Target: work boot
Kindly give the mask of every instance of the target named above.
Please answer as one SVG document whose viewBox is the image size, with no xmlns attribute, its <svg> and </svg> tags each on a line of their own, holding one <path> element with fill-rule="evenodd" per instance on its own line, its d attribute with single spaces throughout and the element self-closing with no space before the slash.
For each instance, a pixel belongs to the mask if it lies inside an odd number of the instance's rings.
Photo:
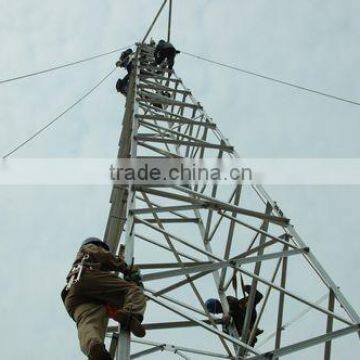
<svg viewBox="0 0 360 360">
<path fill-rule="evenodd" d="M 111 356 L 107 350 L 106 349 L 104 344 L 95 344 L 91 347 L 88 358 L 90 360 L 112 360 Z"/>
<path fill-rule="evenodd" d="M 132 314 L 128 311 L 124 310 L 118 310 L 112 317 L 115 321 L 119 322 L 124 329 L 129 330 L 136 336 L 139 337 L 144 337 L 146 333 L 144 326 L 141 323 L 142 319 L 141 315 Z"/>
</svg>

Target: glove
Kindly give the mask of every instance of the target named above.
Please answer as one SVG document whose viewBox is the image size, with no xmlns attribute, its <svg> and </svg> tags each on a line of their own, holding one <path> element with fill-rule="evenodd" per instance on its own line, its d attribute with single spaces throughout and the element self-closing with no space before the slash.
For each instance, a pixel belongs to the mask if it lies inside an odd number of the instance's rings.
<svg viewBox="0 0 360 360">
<path fill-rule="evenodd" d="M 133 272 L 128 275 L 129 276 L 124 277 L 125 280 L 131 282 L 133 282 L 139 285 L 143 284 L 142 283 L 142 278 L 140 272 Z"/>
<path fill-rule="evenodd" d="M 138 285 L 142 285 L 141 279 L 142 281 L 140 270 L 138 266 L 134 265 L 130 266 L 132 267 L 128 267 L 124 273 L 124 280 L 137 283 Z"/>
<path fill-rule="evenodd" d="M 125 269 L 122 270 L 124 271 L 122 271 L 124 275 L 124 276 L 128 276 L 132 273 L 135 272 L 140 272 L 140 268 L 136 265 L 132 265 L 130 266 L 126 265 Z"/>
</svg>

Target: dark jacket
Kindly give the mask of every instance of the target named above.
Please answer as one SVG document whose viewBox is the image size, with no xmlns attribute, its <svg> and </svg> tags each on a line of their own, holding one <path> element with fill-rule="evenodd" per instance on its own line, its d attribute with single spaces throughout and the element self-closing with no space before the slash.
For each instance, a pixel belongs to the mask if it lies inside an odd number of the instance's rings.
<svg viewBox="0 0 360 360">
<path fill-rule="evenodd" d="M 241 336 L 244 323 L 245 320 L 247 304 L 249 297 L 245 297 L 241 299 L 236 298 L 231 296 L 226 296 L 229 304 L 229 314 L 232 318 L 236 327 L 238 334 Z M 256 322 L 257 314 L 256 310 L 254 305 L 251 315 L 250 326 L 251 330 Z M 256 291 L 255 298 L 255 305 L 260 302 L 263 296 L 259 291 Z"/>
<path fill-rule="evenodd" d="M 174 46 L 169 42 L 163 41 L 165 40 L 160 40 L 157 45 L 154 52 L 155 57 L 157 57 L 160 52 L 166 51 L 170 50 L 170 49 L 174 51 L 175 54 L 176 50 Z"/>
</svg>

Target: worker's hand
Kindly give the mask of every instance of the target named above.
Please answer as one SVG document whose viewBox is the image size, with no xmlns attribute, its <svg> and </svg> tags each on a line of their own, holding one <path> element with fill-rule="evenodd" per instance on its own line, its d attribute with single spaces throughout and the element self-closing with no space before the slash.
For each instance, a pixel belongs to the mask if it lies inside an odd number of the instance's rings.
<svg viewBox="0 0 360 360">
<path fill-rule="evenodd" d="M 136 265 L 126 265 L 126 266 L 123 272 L 125 276 L 126 275 L 130 275 L 131 273 L 135 273 L 140 272 L 140 268 Z"/>
<path fill-rule="evenodd" d="M 130 268 L 129 267 L 131 273 L 141 272 L 140 271 L 140 269 L 138 265 L 131 265 Z"/>
<path fill-rule="evenodd" d="M 124 272 L 124 280 L 137 283 L 139 285 L 141 285 L 141 280 L 140 268 L 136 265 L 130 265 L 132 266 L 128 266 L 126 270 Z"/>
<path fill-rule="evenodd" d="M 122 267 L 121 272 L 125 275 L 123 276 L 127 276 L 129 275 L 131 271 L 129 266 L 125 264 L 123 268 Z"/>
<path fill-rule="evenodd" d="M 118 60 L 116 63 L 116 67 L 121 67 L 122 63 L 122 61 Z"/>
<path fill-rule="evenodd" d="M 134 282 L 138 284 L 140 284 L 142 280 L 140 272 L 131 272 L 133 273 L 129 273 L 131 274 L 127 276 L 127 281 Z"/>
</svg>

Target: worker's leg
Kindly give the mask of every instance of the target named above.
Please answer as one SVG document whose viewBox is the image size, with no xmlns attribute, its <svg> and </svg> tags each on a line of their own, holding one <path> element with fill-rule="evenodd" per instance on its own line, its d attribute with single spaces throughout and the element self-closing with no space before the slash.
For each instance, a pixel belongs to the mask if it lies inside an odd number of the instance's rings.
<svg viewBox="0 0 360 360">
<path fill-rule="evenodd" d="M 166 56 L 168 68 L 171 70 L 173 69 L 175 57 L 176 55 L 176 50 L 173 48 L 168 48 L 170 49 L 166 49 Z"/>
<path fill-rule="evenodd" d="M 174 63 L 174 57 L 170 57 L 169 59 L 168 57 L 168 67 L 171 71 L 173 69 Z"/>
<path fill-rule="evenodd" d="M 175 51 L 176 50 L 172 51 L 168 54 L 167 59 L 168 68 L 171 70 L 172 70 L 174 65 L 175 55 L 176 55 Z"/>
<path fill-rule="evenodd" d="M 146 307 L 146 299 L 140 287 L 134 283 L 123 280 L 111 273 L 99 271 L 85 271 L 80 282 L 79 282 L 77 291 L 84 297 L 90 298 L 109 305 L 117 307 L 121 307 L 125 310 L 130 311 L 135 314 L 143 315 Z"/>
<path fill-rule="evenodd" d="M 123 280 L 113 274 L 106 272 L 93 270 L 95 271 L 86 271 L 84 272 L 80 281 L 77 285 L 76 290 L 82 296 L 119 309 L 112 318 L 117 321 L 123 326 L 128 329 L 136 336 L 141 337 L 145 336 L 145 329 L 141 324 L 146 305 L 146 300 L 141 288 L 134 283 Z"/>
<path fill-rule="evenodd" d="M 104 344 L 105 335 L 108 318 L 104 306 L 100 304 L 85 303 L 80 305 L 75 309 L 74 314 L 74 319 L 76 322 L 78 330 L 78 335 L 81 349 L 88 357 L 91 352 L 93 348 L 100 347 Z"/>
<path fill-rule="evenodd" d="M 128 283 L 129 287 L 124 299 L 123 309 L 139 315 L 141 315 L 141 321 L 144 314 L 146 306 L 146 299 L 141 288 L 134 283 Z"/>
</svg>

